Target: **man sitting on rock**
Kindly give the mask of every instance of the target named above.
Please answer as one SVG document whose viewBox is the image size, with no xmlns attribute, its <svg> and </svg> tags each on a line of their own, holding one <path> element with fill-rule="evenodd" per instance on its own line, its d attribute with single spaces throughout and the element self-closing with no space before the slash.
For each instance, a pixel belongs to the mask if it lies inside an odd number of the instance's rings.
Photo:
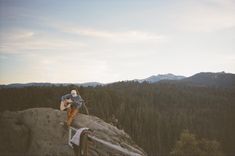
<svg viewBox="0 0 235 156">
<path fill-rule="evenodd" d="M 67 126 L 69 127 L 71 124 L 74 118 L 78 112 L 80 107 L 83 105 L 85 106 L 84 101 L 77 91 L 72 89 L 71 94 L 67 94 L 61 97 L 61 99 L 64 103 L 65 107 L 66 106 L 70 104 L 71 106 L 67 108 Z"/>
</svg>

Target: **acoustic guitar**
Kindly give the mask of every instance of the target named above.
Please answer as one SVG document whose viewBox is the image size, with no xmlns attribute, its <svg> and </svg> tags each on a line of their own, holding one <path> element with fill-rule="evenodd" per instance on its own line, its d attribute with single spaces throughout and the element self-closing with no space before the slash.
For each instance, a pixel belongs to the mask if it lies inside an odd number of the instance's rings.
<svg viewBox="0 0 235 156">
<path fill-rule="evenodd" d="M 72 106 L 71 105 L 70 103 L 72 103 L 72 100 L 71 99 L 68 99 L 61 101 L 60 106 L 60 110 L 63 111 Z"/>
</svg>

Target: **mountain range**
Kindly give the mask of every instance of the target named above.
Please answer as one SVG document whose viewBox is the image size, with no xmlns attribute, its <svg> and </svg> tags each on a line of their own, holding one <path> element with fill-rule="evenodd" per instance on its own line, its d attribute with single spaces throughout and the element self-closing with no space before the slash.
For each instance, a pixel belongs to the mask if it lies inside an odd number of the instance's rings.
<svg viewBox="0 0 235 156">
<path fill-rule="evenodd" d="M 53 83 L 45 82 L 47 83 L 39 82 L 35 82 L 31 83 L 14 83 L 6 85 L 0 85 L 0 88 L 16 88 L 31 87 L 42 87 L 57 86 L 66 86 L 73 85 L 77 86 L 90 87 L 94 87 L 100 85 L 105 85 L 103 84 L 98 82 L 94 82 L 78 83 Z"/>
<path fill-rule="evenodd" d="M 180 80 L 186 78 L 185 76 L 180 76 L 169 73 L 167 74 L 163 74 L 153 75 L 147 78 L 143 79 L 137 79 L 133 81 L 137 81 L 141 83 L 143 82 L 154 83 L 155 83 L 162 80 Z"/>
<path fill-rule="evenodd" d="M 137 79 L 131 80 L 129 81 L 133 81 L 141 83 L 145 82 L 150 83 L 166 82 L 171 83 L 177 83 L 189 85 L 200 86 L 219 87 L 228 88 L 235 87 L 235 74 L 222 72 L 212 73 L 214 72 L 201 72 L 189 77 L 187 77 L 178 75 L 170 74 L 172 73 L 164 74 L 153 75 L 144 79 Z M 109 84 L 107 84 L 96 82 L 89 82 L 85 83 L 24 83 L 16 83 L 5 85 L 0 85 L 0 88 L 19 88 L 37 86 L 35 87 L 52 86 L 67 86 L 71 85 L 87 87 L 93 87 L 107 85 Z"/>
<path fill-rule="evenodd" d="M 199 86 L 219 87 L 226 88 L 234 88 L 235 86 L 235 74 L 228 73 L 222 72 L 215 73 L 207 72 L 201 72 L 203 73 L 199 73 L 187 78 L 181 80 L 182 83 Z"/>
</svg>

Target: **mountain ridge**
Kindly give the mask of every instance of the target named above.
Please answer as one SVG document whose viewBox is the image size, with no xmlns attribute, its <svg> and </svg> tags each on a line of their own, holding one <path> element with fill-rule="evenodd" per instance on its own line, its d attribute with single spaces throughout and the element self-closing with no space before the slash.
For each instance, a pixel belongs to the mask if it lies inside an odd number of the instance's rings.
<svg viewBox="0 0 235 156">
<path fill-rule="evenodd" d="M 134 80 L 137 81 L 141 83 L 144 82 L 155 83 L 162 80 L 179 80 L 187 77 L 184 76 L 171 74 L 172 73 L 167 73 L 169 74 L 163 74 L 153 75 L 144 79 L 138 79 Z"/>
<path fill-rule="evenodd" d="M 222 72 L 213 73 L 211 72 L 200 72 L 202 73 L 198 73 L 190 77 L 181 80 L 180 79 L 181 83 L 191 84 L 189 85 L 204 86 L 212 87 L 223 88 L 231 88 L 235 87 L 235 74 Z"/>
<path fill-rule="evenodd" d="M 194 85 L 199 86 L 220 87 L 229 88 L 234 85 L 235 87 L 235 74 L 231 73 L 227 73 L 223 71 L 221 72 L 200 72 L 188 77 L 180 75 L 175 75 L 171 73 L 165 74 L 152 75 L 152 76 L 142 79 L 126 80 L 129 81 L 133 81 L 141 83 L 145 82 L 150 83 L 166 82 L 175 83 L 181 83 Z M 42 83 L 38 82 L 34 82 L 30 83 L 14 83 L 6 85 L 0 85 L 0 88 L 14 88 L 35 87 L 39 87 L 60 86 L 65 86 L 74 85 L 80 87 L 92 87 L 108 85 L 117 82 L 107 83 L 94 82 L 78 83 L 52 83 L 46 82 Z M 116 81 L 119 82 L 121 81 Z"/>
</svg>

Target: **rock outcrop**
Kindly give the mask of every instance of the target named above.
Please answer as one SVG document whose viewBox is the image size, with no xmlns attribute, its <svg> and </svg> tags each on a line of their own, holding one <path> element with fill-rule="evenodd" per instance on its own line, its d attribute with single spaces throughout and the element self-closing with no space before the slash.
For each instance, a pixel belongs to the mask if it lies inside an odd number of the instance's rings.
<svg viewBox="0 0 235 156">
<path fill-rule="evenodd" d="M 49 156 L 73 156 L 74 154 L 72 148 L 68 144 L 68 130 L 59 123 L 65 121 L 66 117 L 66 112 L 61 112 L 61 111 L 49 108 L 34 108 L 23 111 L 13 112 L 7 111 L 1 114 L 0 119 L 0 126 L 1 124 L 0 133 L 0 155 L 12 155 Z M 128 151 L 134 155 L 147 155 L 144 151 L 133 142 L 129 135 L 113 126 L 96 117 L 82 114 L 78 114 L 72 124 L 75 128 L 87 127 L 93 130 L 94 136 L 110 144 L 120 148 L 121 150 Z M 101 155 L 103 156 L 108 155 L 126 155 L 114 152 L 116 151 L 105 146 L 99 146 L 91 145 L 90 155 L 98 156 Z"/>
</svg>

